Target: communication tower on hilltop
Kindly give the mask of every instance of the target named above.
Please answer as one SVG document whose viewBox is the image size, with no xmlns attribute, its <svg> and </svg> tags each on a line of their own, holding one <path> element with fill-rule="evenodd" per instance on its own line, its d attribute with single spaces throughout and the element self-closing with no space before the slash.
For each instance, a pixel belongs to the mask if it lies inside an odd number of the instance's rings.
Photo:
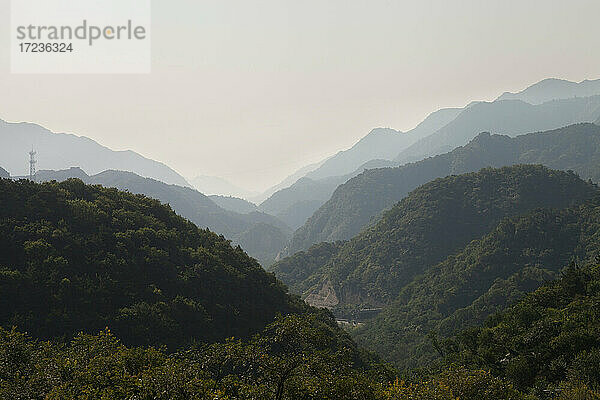
<svg viewBox="0 0 600 400">
<path fill-rule="evenodd" d="M 30 180 L 33 181 L 35 180 L 36 170 L 36 162 L 37 162 L 35 158 L 36 153 L 33 149 L 29 152 L 30 158 L 29 165 L 30 163 L 29 176 Z"/>
</svg>

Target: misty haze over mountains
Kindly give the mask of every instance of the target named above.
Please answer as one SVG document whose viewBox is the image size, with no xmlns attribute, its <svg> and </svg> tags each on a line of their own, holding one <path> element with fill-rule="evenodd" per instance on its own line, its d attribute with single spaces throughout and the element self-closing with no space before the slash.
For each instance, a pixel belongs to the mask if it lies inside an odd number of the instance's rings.
<svg viewBox="0 0 600 400">
<path fill-rule="evenodd" d="M 295 228 L 301 220 L 305 220 L 323 204 L 322 199 L 330 197 L 338 186 L 368 169 L 398 166 L 450 151 L 456 147 L 465 145 L 480 132 L 498 133 L 513 136 L 526 133 L 557 128 L 580 122 L 595 122 L 600 116 L 600 80 L 576 83 L 550 78 L 513 95 L 514 99 L 491 102 L 474 102 L 462 109 L 443 109 L 433 113 L 414 129 L 404 133 L 386 129 L 375 129 L 350 149 L 336 154 L 327 160 L 318 168 L 290 187 L 275 193 L 260 206 L 267 212 L 284 213 L 289 225 Z M 524 101 L 539 92 L 539 87 L 543 87 L 543 94 L 551 100 L 541 104 L 531 104 Z M 590 97 L 578 97 L 573 94 L 594 94 Z M 273 210 L 272 202 L 278 204 Z M 373 147 L 364 145 L 373 142 Z M 571 89 L 564 90 L 565 86 Z"/>
<path fill-rule="evenodd" d="M 599 285 L 581 283 L 591 273 L 568 261 L 597 262 L 600 251 L 597 238 L 600 227 L 600 92 L 598 81 L 568 82 L 549 78 L 518 93 L 505 93 L 494 102 L 472 102 L 467 107 L 439 109 L 409 132 L 376 127 L 352 147 L 301 169 L 264 193 L 251 193 L 217 177 L 199 176 L 188 182 L 169 167 L 131 152 L 115 152 L 87 138 L 53 133 L 36 125 L 0 123 L 3 145 L 0 172 L 0 210 L 3 214 L 0 229 L 8 240 L 0 241 L 0 285 L 8 306 L 0 309 L 0 341 L 7 339 L 2 328 L 8 323 L 45 340 L 82 330 L 112 325 L 132 345 L 166 344 L 174 349 L 192 342 L 211 343 L 231 334 L 254 338 L 254 347 L 244 348 L 244 342 L 228 341 L 201 347 L 202 357 L 215 357 L 220 372 L 224 358 L 244 369 L 262 345 L 274 342 L 278 361 L 298 351 L 302 366 L 308 354 L 349 347 L 359 352 L 356 342 L 399 371 L 436 367 L 447 360 L 446 352 L 478 328 L 491 316 L 497 322 L 512 305 L 530 301 L 527 293 L 545 294 L 551 299 L 580 299 L 589 292 L 597 296 Z M 33 179 L 40 184 L 28 181 L 22 164 L 27 165 L 27 140 L 37 140 L 40 167 Z M 89 175 L 82 166 L 51 170 L 45 166 L 77 164 L 97 169 L 115 164 L 132 170 L 107 169 Z M 562 292 L 546 294 L 548 281 L 558 279 Z M 497 345 L 484 337 L 473 352 Z M 564 318 L 571 324 L 582 311 L 577 308 Z M 569 349 L 581 342 L 578 335 L 568 335 Z M 300 350 L 279 349 L 300 339 Z M 597 371 L 596 358 L 580 369 Z M 500 349 L 501 360 L 510 359 L 512 350 Z M 256 330 L 275 318 L 275 323 L 256 335 Z M 585 315 L 587 325 L 600 321 Z M 324 361 L 337 366 L 347 361 Z M 553 308 L 551 329 L 556 328 Z"/>
<path fill-rule="evenodd" d="M 6 64 L 0 70 L 0 309 L 0 400 L 600 400 L 600 63 L 600 0 L 316 1 L 0 0 Z M 57 34 L 67 43 L 52 43 Z"/>
<path fill-rule="evenodd" d="M 546 79 L 516 93 L 504 93 L 493 102 L 474 102 L 463 108 L 447 108 L 433 112 L 413 129 L 403 133 L 390 128 L 375 128 L 350 148 L 339 152 L 317 163 L 306 166 L 262 194 L 255 193 L 238 187 L 219 177 L 199 176 L 188 181 L 164 164 L 143 157 L 132 151 L 113 151 L 85 137 L 53 133 L 35 124 L 0 122 L 0 138 L 4 145 L 0 151 L 0 164 L 14 176 L 26 174 L 28 152 L 33 144 L 38 151 L 38 166 L 45 170 L 38 173 L 38 180 L 78 178 L 88 183 L 97 183 L 145 194 L 171 204 L 177 212 L 201 226 L 206 226 L 239 244 L 266 265 L 276 258 L 304 249 L 320 241 L 348 239 L 393 200 L 381 195 L 377 200 L 381 205 L 375 206 L 365 197 L 365 207 L 376 211 L 365 213 L 359 212 L 332 223 L 335 214 L 348 212 L 355 196 L 364 196 L 363 188 L 351 196 L 342 193 L 352 186 L 345 183 L 360 175 L 365 180 L 364 171 L 398 166 L 448 152 L 457 147 L 465 145 L 482 131 L 512 136 L 562 127 L 570 124 L 600 121 L 600 79 L 576 83 L 558 79 Z M 333 217 L 323 217 L 330 214 L 327 203 L 336 205 Z M 338 203 L 341 196 L 351 203 Z M 340 225 L 353 226 L 348 231 Z M 66 169 L 74 165 L 82 169 Z M 192 191 L 190 183 L 200 192 Z M 357 217 L 360 223 L 350 222 Z"/>
<path fill-rule="evenodd" d="M 251 199 L 259 193 L 246 190 L 235 185 L 222 178 L 218 177 L 200 175 L 190 179 L 189 182 L 199 191 L 207 195 L 221 195 L 239 197 L 246 199 Z"/>
</svg>

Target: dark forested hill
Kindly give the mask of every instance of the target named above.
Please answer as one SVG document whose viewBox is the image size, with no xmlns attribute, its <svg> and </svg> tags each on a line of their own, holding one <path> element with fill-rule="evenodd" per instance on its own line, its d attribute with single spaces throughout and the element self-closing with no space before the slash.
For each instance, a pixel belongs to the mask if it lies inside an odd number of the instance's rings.
<svg viewBox="0 0 600 400">
<path fill-rule="evenodd" d="M 558 280 L 550 282 L 528 295 L 511 308 L 490 318 L 484 326 L 466 331 L 445 345 L 449 361 L 483 367 L 496 375 L 508 378 L 520 389 L 542 393 L 546 387 L 557 388 L 561 380 L 574 379 L 590 387 L 600 387 L 600 292 L 600 269 L 596 264 L 582 268 L 572 265 L 562 272 Z M 583 399 L 592 398 L 579 395 Z"/>
<path fill-rule="evenodd" d="M 527 215 L 502 221 L 491 233 L 469 244 L 459 253 L 428 269 L 425 273 L 403 288 L 396 300 L 355 334 L 360 342 L 386 355 L 403 367 L 426 366 L 438 356 L 427 335 L 432 332 L 444 338 L 470 326 L 475 326 L 483 322 L 487 316 L 503 309 L 550 279 L 573 259 L 592 260 L 600 253 L 600 246 L 596 237 L 600 227 L 600 204 L 597 198 L 584 205 L 563 210 L 539 210 Z"/>
<path fill-rule="evenodd" d="M 322 206 L 305 224 L 295 232 L 290 247 L 290 253 L 307 249 L 314 243 L 349 239 L 356 234 L 385 209 L 399 201 L 413 189 L 433 179 L 449 175 L 475 171 L 487 166 L 497 167 L 521 163 L 542 164 L 554 169 L 573 170 L 585 179 L 591 179 L 597 183 L 600 179 L 600 127 L 593 124 L 580 124 L 545 132 L 533 133 L 512 138 L 499 135 L 481 134 L 464 147 L 460 147 L 449 153 L 399 167 L 368 170 L 337 188 L 329 201 Z"/>
<path fill-rule="evenodd" d="M 318 248 L 312 248 L 307 252 L 283 260 L 273 266 L 272 270 L 299 293 L 321 293 L 330 297 L 334 296 L 340 304 L 354 304 L 372 306 L 385 304 L 392 300 L 415 276 L 489 231 L 504 217 L 523 214 L 537 207 L 563 207 L 583 201 L 596 193 L 596 186 L 583 181 L 573 173 L 553 171 L 541 166 L 518 165 L 499 169 L 485 169 L 478 172 L 438 179 L 420 187 L 385 213 L 377 224 L 329 252 L 329 257 L 323 257 Z M 320 267 L 313 266 L 322 262 Z"/>
<path fill-rule="evenodd" d="M 571 124 L 597 121 L 600 115 L 600 80 L 582 82 L 578 83 L 555 79 L 547 79 L 533 85 L 518 93 L 505 93 L 493 102 L 475 102 L 464 108 L 441 109 L 431 114 L 413 129 L 404 133 L 389 129 L 375 129 L 348 150 L 342 151 L 324 161 L 317 167 L 303 176 L 312 179 L 303 186 L 309 190 L 290 192 L 277 200 L 281 203 L 277 212 L 286 209 L 288 215 L 295 214 L 298 221 L 304 222 L 309 215 L 302 220 L 308 201 L 312 202 L 315 210 L 323 204 L 321 180 L 337 177 L 338 183 L 327 189 L 329 194 L 333 193 L 335 187 L 362 172 L 374 160 L 387 160 L 391 166 L 397 166 L 416 161 L 447 152 L 459 146 L 465 145 L 480 132 L 488 132 L 513 136 L 525 133 L 559 128 Z M 288 225 L 294 225 L 288 220 Z M 299 211 L 294 210 L 298 205 Z"/>
<path fill-rule="evenodd" d="M 256 211 L 244 214 L 229 211 L 218 206 L 212 199 L 193 189 L 174 185 L 169 185 L 153 179 L 145 178 L 129 172 L 109 170 L 89 177 L 81 168 L 71 168 L 63 171 L 38 171 L 37 180 L 42 181 L 56 180 L 60 181 L 73 177 L 78 178 L 89 184 L 98 184 L 152 197 L 170 205 L 178 214 L 190 220 L 200 227 L 206 228 L 223 235 L 237 244 L 242 245 L 245 251 L 265 265 L 270 264 L 279 252 L 286 244 L 291 234 L 291 229 L 275 217 Z M 256 239 L 256 235 L 260 235 L 260 240 Z"/>
<path fill-rule="evenodd" d="M 293 311 L 299 307 L 286 295 L 285 288 L 240 249 L 232 248 L 228 241 L 179 217 L 169 208 L 150 198 L 85 184 L 73 179 L 60 183 L 35 184 L 28 181 L 0 180 L 0 325 L 7 327 L 15 326 L 41 338 L 68 336 L 80 331 L 96 332 L 108 326 L 129 344 L 166 344 L 175 348 L 195 340 L 212 341 L 233 335 L 244 337 L 259 330 L 274 318 L 276 313 Z"/>
</svg>

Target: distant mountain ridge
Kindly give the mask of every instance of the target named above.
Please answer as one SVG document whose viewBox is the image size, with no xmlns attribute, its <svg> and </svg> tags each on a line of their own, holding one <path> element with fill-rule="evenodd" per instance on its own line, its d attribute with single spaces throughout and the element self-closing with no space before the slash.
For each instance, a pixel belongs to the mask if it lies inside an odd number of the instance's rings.
<svg viewBox="0 0 600 400">
<path fill-rule="evenodd" d="M 374 129 L 348 150 L 341 151 L 318 164 L 316 168 L 306 168 L 305 171 L 312 171 L 301 175 L 300 171 L 294 176 L 296 180 L 286 187 L 281 188 L 272 194 L 260 204 L 260 208 L 266 212 L 278 216 L 294 229 L 300 226 L 323 204 L 329 199 L 336 187 L 362 172 L 367 168 L 384 164 L 394 163 L 388 160 L 393 158 L 402 149 L 442 127 L 458 115 L 461 109 L 451 108 L 439 110 L 427 116 L 421 123 L 411 130 L 405 133 L 387 128 L 378 128 Z"/>
<path fill-rule="evenodd" d="M 166 183 L 189 187 L 191 186 L 182 176 L 163 163 L 146 158 L 130 150 L 122 151 L 114 151 L 86 137 L 71 134 L 55 133 L 39 125 L 28 123 L 10 123 L 0 119 L 0 159 L 4 167 L 13 175 L 25 175 L 28 171 L 28 153 L 32 147 L 37 151 L 38 169 L 59 170 L 68 168 L 74 165 L 78 165 L 91 174 L 96 174 L 106 170 L 113 169 L 133 172 L 141 176 L 159 180 Z"/>
<path fill-rule="evenodd" d="M 267 213 L 278 217 L 293 229 L 297 229 L 325 202 L 330 198 L 333 191 L 338 185 L 344 182 L 348 178 L 344 177 L 332 177 L 315 180 L 305 177 L 301 178 L 288 188 L 282 189 L 276 192 L 258 206 L 260 210 Z"/>
<path fill-rule="evenodd" d="M 497 167 L 519 163 L 538 163 L 556 169 L 577 171 L 583 178 L 600 182 L 600 126 L 593 124 L 580 124 L 545 132 L 532 133 L 511 138 L 507 136 L 499 135 L 481 134 L 465 146 L 456 149 L 448 153 L 399 167 L 368 170 L 338 187 L 330 199 L 300 228 L 295 232 L 289 247 L 290 253 L 308 249 L 311 245 L 325 241 L 331 242 L 348 239 L 355 235 L 381 212 L 400 200 L 416 187 L 433 179 L 453 174 L 475 171 L 487 166 Z"/>
<path fill-rule="evenodd" d="M 457 108 L 449 108 L 439 110 L 429 115 L 419 124 L 414 128 L 406 132 L 397 131 L 390 128 L 377 128 L 372 130 L 348 150 L 341 151 L 328 159 L 318 168 L 305 176 L 312 179 L 319 179 L 350 174 L 356 170 L 362 165 L 374 159 L 384 159 L 391 160 L 403 149 L 420 139 L 429 135 L 444 126 L 455 118 L 462 111 Z"/>
<path fill-rule="evenodd" d="M 307 168 L 308 172 L 303 176 L 314 181 L 313 191 L 319 195 L 312 197 L 304 192 L 300 201 L 288 196 L 287 204 L 279 207 L 288 210 L 287 214 L 296 216 L 296 220 L 300 221 L 310 209 L 309 204 L 316 210 L 321 197 L 326 193 L 325 186 L 329 185 L 328 191 L 332 194 L 337 186 L 334 182 L 340 184 L 370 168 L 393 167 L 420 160 L 427 157 L 445 153 L 465 144 L 479 133 L 484 131 L 512 135 L 558 128 L 580 122 L 594 122 L 600 117 L 599 106 L 597 97 L 600 93 L 600 80 L 588 80 L 577 83 L 558 79 L 547 79 L 532 85 L 518 93 L 504 93 L 493 102 L 473 101 L 463 108 L 452 108 L 442 109 L 432 113 L 413 129 L 404 133 L 388 128 L 378 128 L 373 130 L 348 150 L 341 151 L 323 161 L 318 168 Z M 292 188 L 295 183 L 290 181 L 286 188 Z M 304 181 L 301 186 L 311 191 Z M 595 99 L 581 100 L 581 99 L 595 96 Z M 318 182 L 324 178 L 329 178 L 327 182 Z M 302 175 L 297 173 L 296 179 Z"/>
<path fill-rule="evenodd" d="M 578 97 L 588 97 L 600 95 L 600 79 L 592 80 L 584 80 L 580 82 L 574 82 L 562 79 L 548 78 L 534 84 L 519 92 L 514 93 L 505 92 L 495 100 L 520 100 L 534 105 L 539 104 L 553 100 L 562 99 L 566 99 Z"/>
<path fill-rule="evenodd" d="M 483 131 L 514 136 L 526 133 L 554 129 L 577 123 L 596 121 L 600 115 L 600 96 L 555 100 L 534 106 L 520 100 L 504 100 L 493 102 L 480 102 L 467 108 L 459 114 L 457 118 L 433 134 L 420 140 L 401 152 L 395 159 L 400 165 L 410 162 L 418 161 L 431 156 L 442 154 L 467 143 L 479 133 Z"/>
</svg>

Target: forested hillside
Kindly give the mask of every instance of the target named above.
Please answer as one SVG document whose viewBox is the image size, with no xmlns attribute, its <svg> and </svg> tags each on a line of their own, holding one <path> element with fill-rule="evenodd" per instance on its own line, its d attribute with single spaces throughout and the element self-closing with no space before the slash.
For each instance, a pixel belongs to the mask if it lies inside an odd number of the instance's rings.
<svg viewBox="0 0 600 400">
<path fill-rule="evenodd" d="M 481 323 L 491 314 L 502 310 L 555 276 L 566 265 L 573 260 L 592 262 L 600 253 L 600 245 L 597 240 L 597 234 L 600 230 L 600 202 L 597 196 L 592 200 L 581 206 L 560 210 L 539 210 L 525 216 L 504 220 L 489 234 L 471 243 L 456 255 L 451 255 L 439 264 L 431 267 L 401 290 L 394 303 L 387 307 L 373 320 L 355 332 L 358 342 L 382 354 L 402 367 L 422 367 L 428 365 L 438 356 L 429 334 L 436 334 L 440 340 L 470 326 L 476 326 Z"/>
<path fill-rule="evenodd" d="M 507 378 L 522 390 L 543 394 L 565 391 L 560 382 L 571 379 L 589 387 L 600 387 L 600 307 L 600 268 L 595 264 L 581 268 L 573 264 L 561 273 L 560 278 L 541 287 L 507 310 L 490 318 L 484 326 L 464 331 L 444 344 L 443 349 L 449 362 L 479 366 L 491 371 L 494 375 Z M 597 399 L 583 391 L 577 398 L 573 392 L 571 399 Z"/>
<path fill-rule="evenodd" d="M 500 379 L 483 370 L 463 368 L 447 368 L 427 378 L 413 378 L 409 381 L 401 380 L 391 367 L 377 363 L 360 351 L 347 335 L 327 315 L 312 314 L 303 317 L 293 316 L 277 319 L 258 335 L 247 341 L 232 340 L 207 346 L 195 347 L 174 355 L 154 348 L 127 348 L 108 330 L 95 335 L 79 335 L 67 345 L 35 341 L 19 332 L 0 329 L 0 397 L 8 399 L 79 399 L 98 398 L 115 400 L 125 398 L 215 400 L 237 399 L 244 400 L 432 400 L 542 400 L 517 391 L 508 380 Z M 574 393 L 594 395 L 591 390 L 570 383 L 557 400 L 571 400 Z"/>
<path fill-rule="evenodd" d="M 371 222 L 384 210 L 402 199 L 412 190 L 433 179 L 450 175 L 476 171 L 487 166 L 498 167 L 522 163 L 542 164 L 554 169 L 571 170 L 576 172 L 584 179 L 591 179 L 597 183 L 600 179 L 600 126 L 592 124 L 579 124 L 545 132 L 532 133 L 512 138 L 500 135 L 480 134 L 468 144 L 445 154 L 395 168 L 384 168 L 368 170 L 337 188 L 331 198 L 300 228 L 295 232 L 290 247 L 290 254 L 309 248 L 313 244 L 326 241 L 330 242 L 349 239 Z"/>
<path fill-rule="evenodd" d="M 200 227 L 209 229 L 241 245 L 244 250 L 257 259 L 264 265 L 270 265 L 278 253 L 286 244 L 291 234 L 291 229 L 275 217 L 261 212 L 239 213 L 227 210 L 217 205 L 212 199 L 193 189 L 176 185 L 168 185 L 162 182 L 140 176 L 130 172 L 109 170 L 89 177 L 81 168 L 71 168 L 63 171 L 38 171 L 36 178 L 39 181 L 55 180 L 60 181 L 73 177 L 78 178 L 89 184 L 97 184 L 151 197 L 171 206 L 175 212 L 193 222 Z"/>
<path fill-rule="evenodd" d="M 573 173 L 554 171 L 541 166 L 520 165 L 498 169 L 484 169 L 479 172 L 438 179 L 420 187 L 385 213 L 379 222 L 349 241 L 330 250 L 323 255 L 322 245 L 281 261 L 273 266 L 272 271 L 286 283 L 305 296 L 310 293 L 318 293 L 325 284 L 332 288 L 340 305 L 353 304 L 372 307 L 386 304 L 393 300 L 402 288 L 411 282 L 414 277 L 476 239 L 489 232 L 505 217 L 524 214 L 538 207 L 562 208 L 580 203 L 589 198 L 597 191 L 595 186 L 583 181 Z"/>
<path fill-rule="evenodd" d="M 206 230 L 199 229 L 156 200 L 103 187 L 86 185 L 80 180 L 39 184 L 26 181 L 0 180 L 0 325 L 9 329 L 13 326 L 38 338 L 56 338 L 69 337 L 81 331 L 96 333 L 108 327 L 128 345 L 165 345 L 173 349 L 196 342 L 210 342 L 231 336 L 246 337 L 262 329 L 279 313 L 299 312 L 305 307 L 286 294 L 286 289 L 240 248 L 233 248 L 226 239 Z"/>
</svg>

